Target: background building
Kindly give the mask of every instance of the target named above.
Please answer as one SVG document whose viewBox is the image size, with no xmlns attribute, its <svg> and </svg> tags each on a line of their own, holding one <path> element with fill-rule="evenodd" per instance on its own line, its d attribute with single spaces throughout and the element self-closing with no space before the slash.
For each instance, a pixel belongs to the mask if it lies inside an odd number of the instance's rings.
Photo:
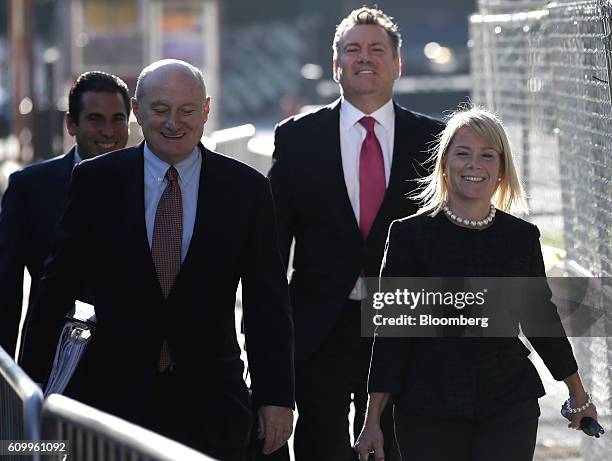
<svg viewBox="0 0 612 461">
<path fill-rule="evenodd" d="M 18 145 L 18 153 L 11 152 L 8 156 L 24 163 L 60 154 L 66 147 L 62 116 L 67 107 L 66 93 L 73 79 L 82 72 L 96 69 L 108 71 L 122 77 L 133 91 L 138 72 L 148 63 L 164 57 L 184 59 L 204 70 L 213 103 L 213 111 L 206 132 L 250 122 L 262 131 L 271 130 L 276 122 L 306 106 L 328 103 L 338 96 L 338 88 L 331 78 L 331 42 L 336 24 L 351 10 L 362 5 L 361 1 L 305 1 L 261 0 L 254 2 L 231 0 L 6 0 L 0 4 L 0 139 L 12 135 L 10 146 Z M 474 0 L 436 0 L 436 8 L 420 3 L 391 0 L 380 6 L 398 21 L 404 37 L 403 51 L 404 77 L 396 86 L 398 101 L 416 110 L 436 115 L 466 99 L 469 92 L 467 36 L 467 17 L 475 8 Z M 8 157 L 0 146 L 0 159 Z"/>
</svg>

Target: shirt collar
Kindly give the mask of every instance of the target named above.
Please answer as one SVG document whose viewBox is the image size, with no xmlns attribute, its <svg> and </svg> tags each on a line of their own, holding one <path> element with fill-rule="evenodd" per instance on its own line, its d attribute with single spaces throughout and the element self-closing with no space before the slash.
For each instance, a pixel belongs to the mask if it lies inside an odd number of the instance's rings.
<svg viewBox="0 0 612 461">
<path fill-rule="evenodd" d="M 365 114 L 342 96 L 340 109 L 342 128 L 348 130 L 358 123 L 361 118 L 368 115 L 374 118 L 385 130 L 389 131 L 391 128 L 391 124 L 395 118 L 393 101 L 391 99 L 377 110 L 370 114 Z"/>
<path fill-rule="evenodd" d="M 190 182 L 196 172 L 201 156 L 199 145 L 197 145 L 187 158 L 173 165 L 179 173 L 179 180 L 187 184 Z M 145 141 L 144 150 L 144 159 L 145 165 L 159 183 L 163 182 L 166 172 L 171 165 L 163 161 L 152 152 Z"/>
<path fill-rule="evenodd" d="M 79 148 L 75 146 L 74 151 L 74 163 L 75 165 L 79 163 L 82 159 L 80 156 L 78 149 Z"/>
</svg>

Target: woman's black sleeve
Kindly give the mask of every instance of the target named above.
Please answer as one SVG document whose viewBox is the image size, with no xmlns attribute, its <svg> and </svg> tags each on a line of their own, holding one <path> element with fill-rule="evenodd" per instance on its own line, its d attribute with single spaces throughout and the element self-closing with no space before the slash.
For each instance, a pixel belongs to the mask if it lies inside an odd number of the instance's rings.
<svg viewBox="0 0 612 461">
<path fill-rule="evenodd" d="M 399 337 L 385 337 L 375 333 L 370 366 L 368 385 L 368 392 L 388 392 L 392 394 L 398 394 L 402 391 L 407 358 L 409 354 L 410 339 Z M 404 277 L 412 275 L 409 228 L 400 221 L 394 221 L 390 226 L 380 273 L 380 288 L 384 291 L 386 277 Z"/>
</svg>

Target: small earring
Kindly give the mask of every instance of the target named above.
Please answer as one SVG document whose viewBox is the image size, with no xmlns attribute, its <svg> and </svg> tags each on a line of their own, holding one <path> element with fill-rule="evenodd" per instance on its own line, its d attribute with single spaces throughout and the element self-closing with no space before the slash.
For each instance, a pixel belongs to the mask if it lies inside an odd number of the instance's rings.
<svg viewBox="0 0 612 461">
<path fill-rule="evenodd" d="M 447 177 L 447 173 L 443 173 L 443 177 Z"/>
<path fill-rule="evenodd" d="M 497 180 L 499 182 L 501 182 L 501 177 L 498 177 Z"/>
</svg>

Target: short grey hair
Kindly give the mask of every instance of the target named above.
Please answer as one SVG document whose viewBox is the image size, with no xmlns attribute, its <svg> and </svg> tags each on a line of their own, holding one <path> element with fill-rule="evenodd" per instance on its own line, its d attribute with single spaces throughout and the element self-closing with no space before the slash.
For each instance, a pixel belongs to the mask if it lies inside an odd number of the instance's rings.
<svg viewBox="0 0 612 461">
<path fill-rule="evenodd" d="M 137 80 L 134 98 L 138 101 L 144 96 L 144 83 L 147 77 L 153 72 L 163 67 L 168 66 L 179 67 L 196 77 L 202 86 L 204 97 L 205 99 L 207 94 L 206 87 L 202 71 L 188 62 L 176 59 L 162 59 L 154 62 L 145 67 L 140 73 Z"/>
</svg>

